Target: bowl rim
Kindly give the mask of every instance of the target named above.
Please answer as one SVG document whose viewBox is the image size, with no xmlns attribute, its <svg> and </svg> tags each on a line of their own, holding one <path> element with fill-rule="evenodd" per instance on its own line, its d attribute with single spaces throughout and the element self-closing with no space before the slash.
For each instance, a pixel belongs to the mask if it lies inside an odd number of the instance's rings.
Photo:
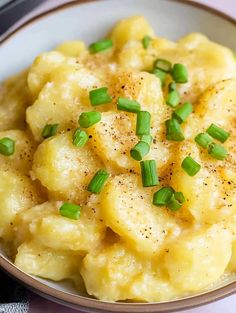
<svg viewBox="0 0 236 313">
<path fill-rule="evenodd" d="M 141 303 L 131 303 L 107 302 L 79 295 L 74 295 L 47 285 L 41 282 L 32 276 L 24 272 L 18 268 L 9 260 L 4 256 L 0 254 L 0 267 L 13 278 L 17 280 L 30 289 L 44 297 L 49 299 L 55 302 L 63 304 L 74 309 L 87 310 L 87 312 L 95 312 L 99 313 L 104 312 L 110 313 L 108 312 L 140 313 L 147 312 L 151 313 L 160 312 L 174 312 L 189 309 L 219 300 L 236 293 L 236 280 L 222 287 L 196 295 L 185 298 L 163 302 Z M 99 0 L 74 0 L 52 8 L 31 18 L 19 26 L 15 29 L 11 30 L 1 37 L 0 42 L 0 47 L 15 35 L 22 29 L 44 17 L 67 8 L 98 1 Z M 169 0 L 167 1 L 181 3 L 190 6 L 205 10 L 230 22 L 236 26 L 236 19 L 216 9 L 201 3 L 187 0 Z"/>
<path fill-rule="evenodd" d="M 5 35 L 0 36 L 0 46 L 4 43 L 9 39 L 15 35 L 22 29 L 33 23 L 46 16 L 65 9 L 69 7 L 77 6 L 82 4 L 86 4 L 92 2 L 98 2 L 102 0 L 72 0 L 70 1 L 54 7 L 39 14 L 38 14 L 27 20 L 14 29 L 7 31 L 6 31 Z M 194 2 L 198 0 L 168 0 L 166 1 L 180 3 L 190 6 L 205 10 L 211 13 L 216 16 L 220 17 L 236 26 L 236 18 L 233 17 L 227 14 L 207 5 L 202 3 Z"/>
</svg>

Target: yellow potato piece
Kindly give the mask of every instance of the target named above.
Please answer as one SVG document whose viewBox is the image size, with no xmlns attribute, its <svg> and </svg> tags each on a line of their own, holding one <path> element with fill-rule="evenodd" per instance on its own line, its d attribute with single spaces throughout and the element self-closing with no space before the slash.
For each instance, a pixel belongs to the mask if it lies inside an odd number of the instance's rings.
<svg viewBox="0 0 236 313">
<path fill-rule="evenodd" d="M 131 40 L 133 41 L 128 41 L 121 49 L 118 55 L 118 61 L 119 65 L 122 69 L 127 71 L 132 69 L 133 70 L 147 70 L 151 69 L 153 62 L 153 57 L 148 55 L 145 49 L 144 51 L 143 45 L 141 41 Z"/>
<path fill-rule="evenodd" d="M 141 110 L 150 112 L 152 117 L 151 121 L 152 127 L 157 127 L 159 132 L 163 124 L 163 120 L 167 119 L 170 116 L 171 112 L 170 108 L 164 103 L 164 99 L 159 78 L 149 73 L 143 72 L 121 71 L 112 77 L 111 86 L 111 91 L 116 101 L 118 97 L 123 97 L 128 99 L 135 100 L 140 103 Z M 136 118 L 135 114 L 129 114 L 133 117 L 134 121 Z"/>
<path fill-rule="evenodd" d="M 12 155 L 8 156 L 5 156 L 0 154 L 0 165 L 1 169 L 10 170 L 16 170 L 23 174 L 29 174 L 29 172 L 32 166 L 33 154 L 35 150 L 35 144 L 25 131 L 18 130 L 10 130 L 8 131 L 0 132 L 0 139 L 6 137 L 7 137 L 15 141 L 15 151 Z"/>
<path fill-rule="evenodd" d="M 16 128 L 23 129 L 25 128 L 25 111 L 27 107 L 30 103 L 30 96 L 27 87 L 27 82 L 26 80 L 27 76 L 27 72 L 23 72 L 11 78 L 0 84 L 0 131 L 3 131 Z"/>
<path fill-rule="evenodd" d="M 49 202 L 40 206 L 41 208 L 42 216 L 32 220 L 28 226 L 32 238 L 36 238 L 42 244 L 47 247 L 60 250 L 69 250 L 84 254 L 86 252 L 96 248 L 100 243 L 103 238 L 105 229 L 104 224 L 101 219 L 98 218 L 96 213 L 99 209 L 98 204 L 92 207 L 86 206 L 81 209 L 81 217 L 77 220 L 67 218 L 60 215 L 59 209 L 63 202 Z M 45 214 L 44 210 L 48 210 L 48 214 Z"/>
<path fill-rule="evenodd" d="M 102 113 L 102 121 L 87 129 L 88 134 L 92 136 L 89 143 L 94 152 L 100 157 L 110 172 L 117 173 L 133 172 L 140 173 L 140 164 L 130 156 L 130 151 L 139 140 L 135 133 L 135 127 L 131 116 L 123 112 L 116 112 L 110 111 Z M 156 159 L 158 170 L 166 167 L 170 161 L 171 151 L 167 149 L 172 143 L 158 141 L 161 135 L 157 133 L 154 135 L 155 143 L 151 143 L 150 152 L 143 159 Z"/>
<path fill-rule="evenodd" d="M 75 274 L 79 272 L 79 269 L 81 261 L 81 257 L 72 254 L 64 251 L 57 251 L 46 247 L 41 245 L 37 241 L 24 242 L 19 248 L 15 260 L 15 265 L 25 272 L 29 274 L 49 279 L 54 281 L 58 281 L 66 279 L 72 279 Z"/>
<path fill-rule="evenodd" d="M 139 171 L 139 166 L 138 162 L 132 159 L 130 155 L 130 150 L 138 141 L 137 136 L 136 138 L 132 121 L 127 114 L 122 112 L 118 113 L 110 111 L 102 113 L 102 118 L 101 122 L 94 125 L 88 129 L 88 133 L 92 137 L 89 143 L 91 147 L 97 155 L 99 155 L 102 160 L 108 169 L 117 172 L 125 172 L 130 170 L 134 171 Z"/>
<path fill-rule="evenodd" d="M 212 123 L 214 123 L 226 130 L 231 131 L 235 137 L 235 128 L 233 127 L 229 128 L 234 121 L 236 113 L 236 108 L 235 104 L 236 98 L 235 90 L 236 86 L 236 79 L 228 79 L 226 80 L 221 80 L 213 86 L 207 89 L 198 102 L 195 109 L 195 114 L 201 119 L 201 123 L 198 124 L 199 130 L 208 128 Z"/>
<path fill-rule="evenodd" d="M 29 89 L 32 96 L 35 99 L 38 95 L 45 84 L 51 80 L 51 75 L 56 72 L 56 71 L 60 65 L 61 65 L 65 62 L 66 58 L 60 53 L 56 51 L 50 51 L 52 52 L 43 53 L 36 58 L 31 66 L 29 71 L 27 80 Z"/>
<path fill-rule="evenodd" d="M 87 190 L 87 186 L 91 179 L 98 170 L 104 166 L 101 163 L 94 153 L 90 150 L 89 146 L 79 147 L 74 146 L 72 142 L 72 132 L 66 132 L 68 133 L 57 135 L 46 140 L 38 146 L 38 148 L 34 156 L 33 169 L 33 174 L 48 190 L 53 192 L 58 199 L 62 199 L 70 201 L 81 202 L 85 201 L 88 194 Z"/>
<path fill-rule="evenodd" d="M 104 235 L 105 226 L 104 226 L 103 221 L 100 215 L 100 199 L 95 195 L 93 195 L 88 198 L 87 204 L 82 209 L 81 218 L 76 221 L 60 216 L 59 212 L 59 208 L 62 204 L 62 202 L 46 202 L 19 213 L 14 220 L 14 229 L 17 235 L 17 246 L 23 242 L 34 238 L 42 242 L 45 246 L 57 249 L 80 251 L 85 251 L 97 245 Z M 59 242 L 57 238 L 61 238 Z M 85 230 L 87 225 L 87 230 Z"/>
<path fill-rule="evenodd" d="M 16 214 L 24 209 L 29 208 L 36 204 L 40 202 L 40 198 L 36 189 L 32 182 L 27 176 L 21 175 L 12 171 L 8 170 L 9 171 L 0 170 L 0 213 L 1 217 L 0 222 L 0 237 L 8 240 L 11 236 L 14 225 L 12 222 Z"/>
<path fill-rule="evenodd" d="M 186 201 L 180 210 L 176 212 L 178 216 L 186 219 L 190 221 L 194 219 L 199 222 L 210 223 L 215 223 L 220 221 L 235 214 L 235 207 L 227 207 L 227 202 L 224 198 L 225 188 L 229 189 L 230 187 L 222 181 L 219 175 L 214 170 L 216 163 L 212 158 L 206 160 L 201 155 L 198 147 L 194 141 L 185 141 L 180 144 L 178 152 L 176 152 L 176 160 L 172 169 L 172 173 L 170 181 L 170 185 L 177 191 L 182 191 L 186 199 Z M 201 165 L 200 171 L 193 177 L 188 175 L 181 167 L 181 163 L 186 156 L 191 156 L 195 161 Z M 208 154 L 204 150 L 202 153 Z"/>
<path fill-rule="evenodd" d="M 132 300 L 145 301 L 159 300 L 173 296 L 175 292 L 168 282 L 167 276 L 163 273 L 162 273 L 160 268 L 155 267 L 155 264 L 148 260 L 144 260 L 139 256 L 128 249 L 122 242 L 108 247 L 105 247 L 100 251 L 96 253 L 92 252 L 85 257 L 82 263 L 81 274 L 84 280 L 88 293 L 104 301 Z"/>
<path fill-rule="evenodd" d="M 144 17 L 140 16 L 132 16 L 134 17 L 127 18 L 120 21 L 117 24 L 113 29 L 110 35 L 110 36 L 114 43 L 117 48 L 121 48 L 124 44 L 130 40 L 141 40 L 144 36 L 148 35 L 152 37 L 154 34 L 153 30 L 149 24 L 145 19 Z"/>
<path fill-rule="evenodd" d="M 63 54 L 64 55 L 68 57 L 77 57 L 83 52 L 86 50 L 85 43 L 82 41 L 67 41 L 65 42 L 64 42 L 58 46 L 57 45 L 56 50 Z"/>
<path fill-rule="evenodd" d="M 119 235 L 133 248 L 142 253 L 142 255 L 149 256 L 157 254 L 160 250 L 165 240 L 174 233 L 178 231 L 179 228 L 174 219 L 168 213 L 165 208 L 156 208 L 152 203 L 152 194 L 149 190 L 141 188 L 141 183 L 139 177 L 133 174 L 124 174 L 115 177 L 108 182 L 104 188 L 101 195 L 101 205 L 102 213 L 104 217 L 106 225 Z"/>
<path fill-rule="evenodd" d="M 144 266 L 144 272 L 137 276 L 137 277 L 133 282 L 130 287 L 130 294 L 131 294 L 130 298 L 139 301 L 155 302 L 156 301 L 165 301 L 169 299 L 173 299 L 178 293 L 177 289 L 170 283 L 168 275 L 164 272 L 163 274 L 160 270 L 160 263 L 155 263 L 151 271 L 147 272 Z"/>
<path fill-rule="evenodd" d="M 181 291 L 197 291 L 207 287 L 214 282 L 216 282 L 224 272 L 231 257 L 231 245 L 232 239 L 229 231 L 225 229 L 223 225 L 217 224 L 205 230 L 203 229 L 192 231 L 181 237 L 175 242 L 168 247 L 169 251 L 166 255 L 165 262 L 169 275 L 171 283 L 172 283 Z"/>
<path fill-rule="evenodd" d="M 101 251 L 100 253 L 92 253 L 87 255 L 82 262 L 81 274 L 84 280 L 87 291 L 91 295 L 93 295 L 102 300 L 107 300 L 111 301 L 124 300 L 128 298 L 130 285 L 132 281 L 138 274 L 142 272 L 142 263 L 137 261 L 135 255 L 126 250 L 124 246 L 117 244 Z"/>
<path fill-rule="evenodd" d="M 30 232 L 30 226 L 32 223 L 36 223 L 51 214 L 52 216 L 58 209 L 58 207 L 57 202 L 44 202 L 44 203 L 37 205 L 31 207 L 21 211 L 15 215 L 15 217 L 13 221 L 15 236 L 14 242 L 14 246 L 16 247 L 20 246 L 23 242 L 32 240 L 32 235 Z"/>
<path fill-rule="evenodd" d="M 77 126 L 79 116 L 84 111 L 91 111 L 91 106 L 89 100 L 88 94 L 90 90 L 96 88 L 100 83 L 94 74 L 81 66 L 82 65 L 76 63 L 76 59 L 74 59 L 68 64 L 66 63 L 57 70 L 49 82 L 44 85 L 35 102 L 27 110 L 26 118 L 35 140 L 39 141 L 43 140 L 41 134 L 43 129 L 46 124 L 59 124 L 59 131 L 63 130 L 64 131 Z"/>
</svg>

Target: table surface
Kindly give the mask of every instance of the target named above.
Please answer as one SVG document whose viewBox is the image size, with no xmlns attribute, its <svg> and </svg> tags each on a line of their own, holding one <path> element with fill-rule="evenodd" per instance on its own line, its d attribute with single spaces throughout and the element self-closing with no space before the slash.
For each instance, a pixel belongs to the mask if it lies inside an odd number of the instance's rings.
<svg viewBox="0 0 236 313">
<path fill-rule="evenodd" d="M 72 310 L 44 299 L 32 293 L 29 294 L 30 302 L 30 313 L 40 313 L 42 312 L 47 313 L 51 313 L 55 312 L 60 313 L 78 313 L 78 311 Z M 181 311 L 181 313 L 235 313 L 236 301 L 236 295 L 235 295 L 208 305 L 186 311 Z M 206 4 L 236 18 L 236 0 L 195 0 L 195 2 Z M 14 29 L 20 24 L 31 17 L 44 11 L 64 3 L 71 1 L 72 0 L 48 0 L 40 6 L 25 17 L 13 26 Z"/>
</svg>

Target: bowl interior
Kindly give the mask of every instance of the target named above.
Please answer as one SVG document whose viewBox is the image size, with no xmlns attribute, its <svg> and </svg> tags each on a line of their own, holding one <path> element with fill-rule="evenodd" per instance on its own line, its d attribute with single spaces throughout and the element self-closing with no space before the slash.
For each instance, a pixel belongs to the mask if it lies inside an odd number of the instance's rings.
<svg viewBox="0 0 236 313">
<path fill-rule="evenodd" d="M 9 37 L 2 40 L 0 52 L 0 81 L 22 70 L 31 64 L 37 54 L 43 51 L 51 50 L 56 45 L 66 40 L 81 39 L 88 43 L 92 42 L 104 36 L 117 20 L 133 15 L 143 15 L 150 21 L 158 36 L 165 37 L 175 40 L 185 35 L 190 32 L 200 32 L 206 35 L 211 39 L 227 46 L 236 51 L 236 20 L 235 24 L 229 19 L 202 8 L 190 4 L 184 1 L 148 0 L 100 0 L 102 1 L 82 3 L 84 1 L 75 1 L 70 5 L 66 5 L 61 8 L 42 16 L 27 24 Z M 66 292 L 78 298 L 77 293 L 72 286 L 65 283 L 54 283 L 38 278 L 34 278 L 39 282 L 60 291 Z M 159 312 L 167 311 L 167 307 L 159 306 Z M 140 309 L 137 307 L 133 312 L 144 312 L 144 308 Z M 178 301 L 174 301 L 180 303 L 179 307 L 184 307 L 188 306 Z M 207 302 L 206 299 L 194 303 Z M 214 297 L 218 298 L 223 294 L 220 293 Z M 123 312 L 131 312 L 130 310 L 123 309 Z M 225 285 L 230 284 L 228 279 L 224 284 Z M 172 307 L 172 311 L 178 307 L 178 305 Z M 3 252 L 0 247 L 0 258 Z M 232 292 L 232 288 L 229 288 L 228 293 Z M 152 309 L 148 312 L 153 312 L 156 310 Z M 113 311 L 112 307 L 109 311 Z"/>
</svg>

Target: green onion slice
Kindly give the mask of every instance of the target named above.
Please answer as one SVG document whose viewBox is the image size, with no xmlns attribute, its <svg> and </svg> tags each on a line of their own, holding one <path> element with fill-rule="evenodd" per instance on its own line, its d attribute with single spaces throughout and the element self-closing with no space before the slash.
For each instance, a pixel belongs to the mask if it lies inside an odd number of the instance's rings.
<svg viewBox="0 0 236 313">
<path fill-rule="evenodd" d="M 104 51 L 113 47 L 113 41 L 110 39 L 103 39 L 91 44 L 89 47 L 90 54 L 91 53 L 93 54 Z"/>
<path fill-rule="evenodd" d="M 41 134 L 43 138 L 48 138 L 55 135 L 57 132 L 57 131 L 59 124 L 46 124 L 43 129 L 42 133 Z"/>
<path fill-rule="evenodd" d="M 158 185 L 159 183 L 156 166 L 156 161 L 154 160 L 146 160 L 140 162 L 142 179 L 143 187 L 149 187 Z"/>
<path fill-rule="evenodd" d="M 72 219 L 77 220 L 80 218 L 81 208 L 79 205 L 77 205 L 69 203 L 64 203 L 59 209 L 60 214 L 65 217 Z"/>
<path fill-rule="evenodd" d="M 143 135 L 150 135 L 151 120 L 151 116 L 149 112 L 145 111 L 140 111 L 138 112 L 137 113 L 136 130 L 136 135 L 140 136 Z"/>
<path fill-rule="evenodd" d="M 148 154 L 150 150 L 150 147 L 148 143 L 143 141 L 140 141 L 130 150 L 130 154 L 132 158 L 138 161 L 140 161 L 142 160 L 144 156 Z"/>
<path fill-rule="evenodd" d="M 176 90 L 169 92 L 166 99 L 166 103 L 173 108 L 177 107 L 180 101 L 180 96 L 178 91 Z"/>
<path fill-rule="evenodd" d="M 165 122 L 166 130 L 166 137 L 168 140 L 175 141 L 183 141 L 185 138 L 180 125 L 178 121 L 177 120 L 172 118 L 173 119 L 170 119 Z"/>
<path fill-rule="evenodd" d="M 184 171 L 190 176 L 194 176 L 200 171 L 201 167 L 201 165 L 195 161 L 192 157 L 188 156 L 182 161 L 181 167 L 185 170 Z"/>
<path fill-rule="evenodd" d="M 185 201 L 185 198 L 182 192 L 175 192 L 171 197 L 168 203 L 168 208 L 173 211 L 176 211 L 180 209 Z"/>
<path fill-rule="evenodd" d="M 151 144 L 153 139 L 151 135 L 143 135 L 141 136 L 140 137 L 140 141 L 143 141 L 149 144 L 150 145 Z"/>
<path fill-rule="evenodd" d="M 187 83 L 188 81 L 188 71 L 185 65 L 177 63 L 178 64 L 174 64 L 172 71 L 172 76 L 175 82 L 178 83 Z"/>
<path fill-rule="evenodd" d="M 227 154 L 228 154 L 226 149 L 221 145 L 215 143 L 211 143 L 208 148 L 208 151 L 209 155 L 218 160 L 224 160 L 226 158 Z"/>
<path fill-rule="evenodd" d="M 0 154 L 7 156 L 9 156 L 13 154 L 14 154 L 15 150 L 15 141 L 8 137 L 5 137 L 0 139 Z"/>
<path fill-rule="evenodd" d="M 148 49 L 149 46 L 152 39 L 150 36 L 147 35 L 143 37 L 142 41 L 143 47 L 144 49 Z"/>
<path fill-rule="evenodd" d="M 102 105 L 104 104 L 111 103 L 112 101 L 112 97 L 110 96 L 108 92 L 108 88 L 106 87 L 101 87 L 103 88 L 98 88 L 90 91 L 89 94 L 90 101 L 92 106 Z"/>
<path fill-rule="evenodd" d="M 195 138 L 195 142 L 200 146 L 203 148 L 207 149 L 212 142 L 213 142 L 212 137 L 211 137 L 206 133 L 199 133 Z"/>
<path fill-rule="evenodd" d="M 167 75 L 167 73 L 159 69 L 154 69 L 152 72 L 154 75 L 160 79 L 162 87 L 164 87 L 166 81 Z"/>
<path fill-rule="evenodd" d="M 91 111 L 89 112 L 84 112 L 80 115 L 79 120 L 79 125 L 84 128 L 87 128 L 95 124 L 101 120 L 101 113 L 96 111 Z"/>
<path fill-rule="evenodd" d="M 214 124 L 211 124 L 209 128 L 207 129 L 207 133 L 214 138 L 218 140 L 223 143 L 229 138 L 230 134 L 230 133 L 221 128 Z"/>
<path fill-rule="evenodd" d="M 153 198 L 153 204 L 157 206 L 167 206 L 174 192 L 174 190 L 170 187 L 164 187 L 154 193 Z"/>
<path fill-rule="evenodd" d="M 79 129 L 80 128 L 77 128 L 74 133 L 73 136 L 73 145 L 77 146 L 75 147 L 80 147 L 84 146 L 87 142 L 89 138 L 88 134 L 84 131 Z"/>
<path fill-rule="evenodd" d="M 105 170 L 101 169 L 97 171 L 97 172 L 92 179 L 89 184 L 87 188 L 87 190 L 93 193 L 97 193 L 96 194 L 100 193 L 105 183 L 109 177 L 109 173 Z"/>
<path fill-rule="evenodd" d="M 180 124 L 184 122 L 193 111 L 193 107 L 191 103 L 187 102 L 180 107 L 175 110 L 172 115 L 173 118 L 177 119 Z"/>
<path fill-rule="evenodd" d="M 154 64 L 154 68 L 156 68 L 165 72 L 167 72 L 167 73 L 171 71 L 172 66 L 171 62 L 168 61 L 168 60 L 157 58 L 159 59 L 155 60 Z"/>
<path fill-rule="evenodd" d="M 168 92 L 175 91 L 177 90 L 177 87 L 175 82 L 171 82 L 170 84 L 169 82 L 168 88 Z"/>
<path fill-rule="evenodd" d="M 129 112 L 138 113 L 136 112 L 140 111 L 140 104 L 136 101 L 121 97 L 119 97 L 118 100 L 117 106 L 118 110 L 120 110 Z"/>
</svg>

